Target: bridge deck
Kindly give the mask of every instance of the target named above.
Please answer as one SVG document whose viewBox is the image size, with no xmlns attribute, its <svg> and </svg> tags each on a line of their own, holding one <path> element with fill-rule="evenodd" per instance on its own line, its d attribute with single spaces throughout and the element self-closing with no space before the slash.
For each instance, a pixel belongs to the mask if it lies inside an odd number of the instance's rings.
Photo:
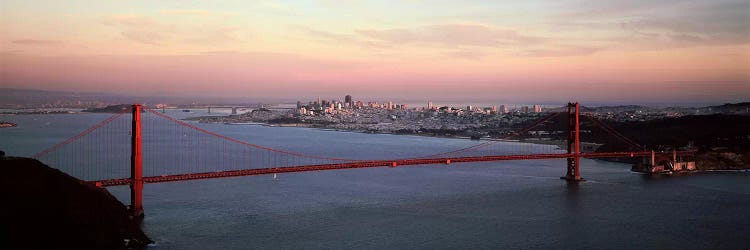
<svg viewBox="0 0 750 250">
<path fill-rule="evenodd" d="M 331 164 L 313 165 L 295 166 L 271 168 L 260 168 L 240 170 L 233 170 L 213 172 L 169 175 L 143 177 L 143 183 L 154 183 L 206 179 L 258 175 L 329 170 L 380 167 L 391 167 L 409 165 L 446 164 L 472 162 L 486 162 L 497 161 L 520 160 L 551 159 L 574 158 L 574 154 L 563 153 L 561 154 L 512 155 L 496 156 L 460 157 L 442 158 L 418 159 L 383 160 L 361 161 L 355 161 Z M 581 153 L 578 157 L 589 158 L 617 158 L 649 156 L 652 152 L 613 152 L 611 153 Z M 122 178 L 120 179 L 114 179 L 93 181 L 91 182 L 101 186 L 109 186 L 128 185 L 132 182 L 130 178 Z M 690 151 L 679 151 L 677 155 L 687 155 L 695 153 Z"/>
</svg>

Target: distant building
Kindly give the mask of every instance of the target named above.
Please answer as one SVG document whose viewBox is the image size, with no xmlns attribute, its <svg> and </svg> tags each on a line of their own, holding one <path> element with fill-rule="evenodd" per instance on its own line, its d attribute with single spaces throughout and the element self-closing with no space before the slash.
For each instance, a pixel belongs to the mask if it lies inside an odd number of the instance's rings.
<svg viewBox="0 0 750 250">
<path fill-rule="evenodd" d="M 505 114 L 503 113 L 507 113 L 509 112 L 508 108 L 504 105 L 501 105 L 499 108 L 499 112 Z"/>
<path fill-rule="evenodd" d="M 351 95 L 346 95 L 345 97 L 344 104 L 345 102 L 345 107 L 349 108 L 353 108 L 354 107 L 354 103 L 353 103 Z"/>
<path fill-rule="evenodd" d="M 427 108 L 428 109 L 433 109 L 433 102 L 432 101 L 428 101 Z"/>
<path fill-rule="evenodd" d="M 534 105 L 533 108 L 535 113 L 540 113 L 542 112 L 542 108 L 541 105 Z"/>
<path fill-rule="evenodd" d="M 521 112 L 523 113 L 527 113 L 529 112 L 529 108 L 528 106 L 524 106 L 521 108 Z"/>
</svg>

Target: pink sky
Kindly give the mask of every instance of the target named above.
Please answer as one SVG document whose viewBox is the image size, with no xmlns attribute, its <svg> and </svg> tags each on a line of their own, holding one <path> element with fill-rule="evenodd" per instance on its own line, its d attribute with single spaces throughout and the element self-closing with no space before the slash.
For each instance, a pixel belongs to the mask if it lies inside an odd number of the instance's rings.
<svg viewBox="0 0 750 250">
<path fill-rule="evenodd" d="M 378 98 L 396 98 L 416 101 L 430 99 L 478 99 L 500 102 L 561 102 L 572 100 L 627 103 L 650 102 L 728 102 L 750 100 L 750 27 L 747 1 L 646 2 L 610 1 L 606 4 L 565 4 L 549 1 L 507 4 L 468 1 L 464 3 L 425 0 L 336 3 L 329 1 L 298 3 L 279 1 L 218 2 L 182 4 L 149 1 L 88 3 L 78 2 L 7 1 L 0 10 L 0 87 L 149 94 L 189 95 L 204 94 L 254 98 L 307 99 L 321 95 L 327 98 L 339 98 L 345 94 Z"/>
</svg>

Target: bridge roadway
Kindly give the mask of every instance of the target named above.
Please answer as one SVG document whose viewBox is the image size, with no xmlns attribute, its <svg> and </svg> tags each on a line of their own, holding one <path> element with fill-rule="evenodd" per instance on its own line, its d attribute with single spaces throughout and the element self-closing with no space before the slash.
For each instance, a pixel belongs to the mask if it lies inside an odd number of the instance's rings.
<svg viewBox="0 0 750 250">
<path fill-rule="evenodd" d="M 560 154 L 507 155 L 499 156 L 452 157 L 441 158 L 419 159 L 420 158 L 391 160 L 368 160 L 337 163 L 316 165 L 293 166 L 269 168 L 262 168 L 239 170 L 232 170 L 213 172 L 142 177 L 143 183 L 155 183 L 219 178 L 286 173 L 331 170 L 360 168 L 383 167 L 391 167 L 411 165 L 444 164 L 472 162 L 483 162 L 517 160 L 555 159 L 570 158 L 576 158 L 575 154 L 562 153 Z M 578 157 L 587 158 L 621 158 L 650 156 L 652 152 L 613 152 L 611 153 L 581 153 Z M 120 179 L 114 179 L 91 181 L 90 182 L 103 187 L 111 186 L 128 185 L 133 181 L 129 178 L 122 178 Z M 695 151 L 678 151 L 676 155 L 691 155 Z M 672 155 L 672 152 L 658 152 L 657 155 Z"/>
</svg>

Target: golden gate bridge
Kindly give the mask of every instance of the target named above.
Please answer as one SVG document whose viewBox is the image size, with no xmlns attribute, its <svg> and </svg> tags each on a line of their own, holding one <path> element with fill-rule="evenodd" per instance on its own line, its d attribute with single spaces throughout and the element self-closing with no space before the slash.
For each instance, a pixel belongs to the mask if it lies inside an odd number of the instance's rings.
<svg viewBox="0 0 750 250">
<path fill-rule="evenodd" d="M 425 156 L 389 159 L 352 159 L 320 156 L 276 149 L 251 143 L 216 133 L 137 104 L 132 105 L 132 109 L 119 112 L 70 138 L 34 155 L 43 162 L 84 181 L 101 187 L 130 185 L 130 212 L 137 218 L 143 215 L 142 193 L 144 184 L 218 178 L 314 171 L 380 167 L 385 167 L 521 160 L 566 159 L 566 172 L 562 179 L 570 181 L 581 181 L 580 158 L 614 158 L 653 157 L 658 154 L 691 155 L 692 151 L 661 153 L 648 151 L 607 124 L 593 117 L 581 115 L 579 103 L 568 103 L 566 112 L 553 112 L 532 123 L 497 140 L 491 140 L 467 147 Z M 628 147 L 630 151 L 618 152 L 581 152 L 580 127 L 582 117 L 586 117 L 594 125 Z M 565 150 L 553 145 L 538 145 L 510 140 L 551 123 L 562 114 L 567 122 L 565 133 L 567 137 Z"/>
</svg>

